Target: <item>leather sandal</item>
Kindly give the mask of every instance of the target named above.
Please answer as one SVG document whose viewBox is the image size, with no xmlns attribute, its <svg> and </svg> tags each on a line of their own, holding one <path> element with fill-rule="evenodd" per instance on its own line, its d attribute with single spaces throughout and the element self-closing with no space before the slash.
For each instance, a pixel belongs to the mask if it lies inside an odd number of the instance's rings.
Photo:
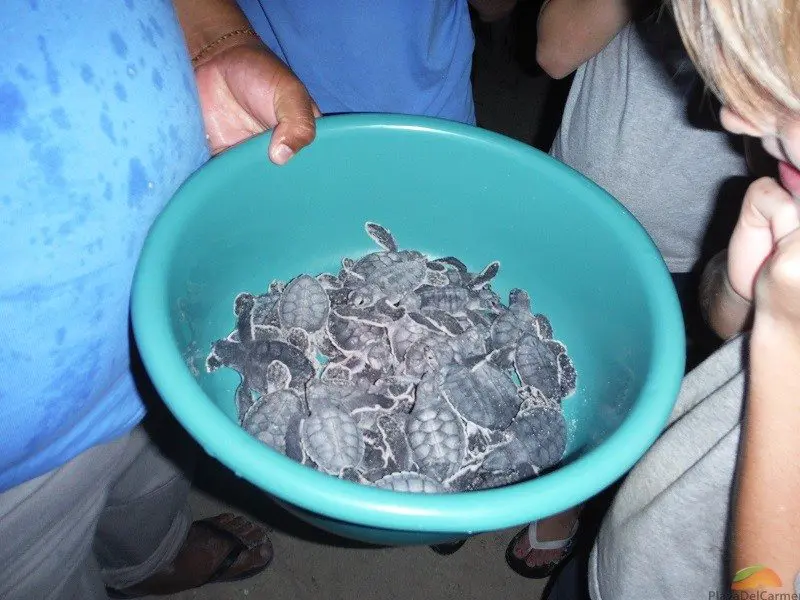
<svg viewBox="0 0 800 600">
<path fill-rule="evenodd" d="M 106 588 L 110 598 L 135 598 L 150 595 L 167 595 L 217 582 L 230 582 L 247 578 L 259 573 L 268 567 L 273 557 L 273 548 L 265 528 L 240 516 L 226 513 L 213 517 L 196 521 L 191 526 L 184 544 L 173 562 L 141 583 L 122 589 Z"/>
</svg>

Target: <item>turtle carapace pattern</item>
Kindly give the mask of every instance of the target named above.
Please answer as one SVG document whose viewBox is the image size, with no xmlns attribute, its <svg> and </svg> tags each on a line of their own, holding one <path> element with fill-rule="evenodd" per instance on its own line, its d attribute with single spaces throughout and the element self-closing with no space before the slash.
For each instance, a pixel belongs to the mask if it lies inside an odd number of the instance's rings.
<svg viewBox="0 0 800 600">
<path fill-rule="evenodd" d="M 213 344 L 205 363 L 209 374 L 223 367 L 237 371 L 241 378 L 233 397 L 241 426 L 263 444 L 309 467 L 351 482 L 399 492 L 424 493 L 465 492 L 513 484 L 557 467 L 567 451 L 568 429 L 561 403 L 575 392 L 578 382 L 576 366 L 546 313 L 535 311 L 535 297 L 519 287 L 510 290 L 506 303 L 492 287 L 502 267 L 490 257 L 474 271 L 463 260 L 448 254 L 436 258 L 414 249 L 403 249 L 389 229 L 372 221 L 364 225 L 373 247 L 360 257 L 343 257 L 332 271 L 314 274 L 302 273 L 291 279 L 272 279 L 266 290 L 238 293 L 233 300 L 233 331 Z"/>
</svg>

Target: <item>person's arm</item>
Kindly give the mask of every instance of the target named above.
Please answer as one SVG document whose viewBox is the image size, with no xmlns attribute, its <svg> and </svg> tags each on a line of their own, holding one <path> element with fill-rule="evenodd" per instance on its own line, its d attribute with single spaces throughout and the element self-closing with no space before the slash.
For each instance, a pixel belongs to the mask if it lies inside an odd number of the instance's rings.
<svg viewBox="0 0 800 600">
<path fill-rule="evenodd" d="M 469 4 L 476 10 L 482 21 L 489 23 L 500 20 L 510 14 L 516 5 L 518 0 L 469 0 Z"/>
<path fill-rule="evenodd" d="M 798 457 L 800 422 L 800 268 L 800 211 L 793 197 L 774 180 L 762 178 L 753 183 L 748 190 L 729 246 L 728 269 L 730 284 L 740 295 L 749 294 L 754 304 L 753 328 L 750 338 L 747 392 L 733 499 L 731 564 L 733 573 L 759 564 L 772 570 L 780 577 L 780 586 L 771 578 L 755 577 L 753 583 L 775 590 L 790 592 L 800 564 L 800 463 Z"/>
<path fill-rule="evenodd" d="M 732 338 L 746 328 L 750 320 L 752 312 L 752 303 L 738 294 L 731 286 L 728 274 L 728 253 L 727 248 L 714 256 L 703 271 L 699 292 L 701 312 L 705 321 L 718 336 L 725 340 Z"/>
<path fill-rule="evenodd" d="M 190 56 L 193 58 L 205 47 L 235 31 L 249 29 L 251 25 L 234 0 L 174 0 L 173 3 L 185 37 Z"/>
<path fill-rule="evenodd" d="M 632 16 L 627 0 L 545 0 L 538 22 L 537 62 L 547 74 L 556 79 L 564 78 L 603 49 L 625 26 L 630 20 Z"/>
<path fill-rule="evenodd" d="M 312 142 L 315 136 L 315 119 L 320 113 L 303 84 L 291 71 L 260 39 L 234 0 L 172 0 L 174 5 L 194 68 L 203 116 L 212 152 L 216 153 L 268 129 L 273 129 L 269 147 L 269 156 L 274 163 L 283 164 L 301 149 Z"/>
<path fill-rule="evenodd" d="M 800 465 L 798 461 L 800 442 L 800 331 L 761 317 L 757 311 L 750 343 L 750 374 L 737 475 L 737 485 L 733 514 L 732 573 L 757 565 L 768 567 L 777 573 L 783 585 L 779 589 L 786 592 L 793 592 L 793 582 L 800 567 Z"/>
</svg>

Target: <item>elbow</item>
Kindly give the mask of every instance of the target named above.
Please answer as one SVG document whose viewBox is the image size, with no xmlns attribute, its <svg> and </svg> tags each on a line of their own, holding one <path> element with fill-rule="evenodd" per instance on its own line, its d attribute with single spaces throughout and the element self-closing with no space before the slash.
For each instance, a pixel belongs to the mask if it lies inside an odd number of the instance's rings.
<svg viewBox="0 0 800 600">
<path fill-rule="evenodd" d="M 547 75 L 554 79 L 562 79 L 572 73 L 575 69 L 574 65 L 565 61 L 561 53 L 546 44 L 540 42 L 537 44 L 536 53 L 536 59 L 538 64 Z"/>
</svg>

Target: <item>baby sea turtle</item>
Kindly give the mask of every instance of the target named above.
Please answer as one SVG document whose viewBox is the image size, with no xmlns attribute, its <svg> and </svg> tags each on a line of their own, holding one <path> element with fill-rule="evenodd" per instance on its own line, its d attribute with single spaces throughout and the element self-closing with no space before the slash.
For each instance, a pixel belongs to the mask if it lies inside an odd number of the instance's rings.
<svg viewBox="0 0 800 600">
<path fill-rule="evenodd" d="M 506 428 L 517 414 L 520 402 L 514 382 L 499 369 L 485 362 L 481 362 L 471 369 L 458 365 L 451 365 L 441 372 L 441 391 L 452 405 L 466 420 L 488 428 L 497 430 Z"/>
<path fill-rule="evenodd" d="M 551 322 L 545 315 L 538 313 L 534 315 L 534 328 L 538 336 L 542 339 L 552 339 L 554 334 Z"/>
<path fill-rule="evenodd" d="M 482 463 L 486 455 L 498 447 L 509 442 L 510 437 L 505 431 L 493 430 L 479 426 L 470 422 L 466 422 L 467 444 L 467 460 Z"/>
<path fill-rule="evenodd" d="M 280 299 L 280 293 L 273 293 L 254 296 L 254 302 L 251 315 L 253 327 L 257 328 L 269 326 L 274 326 L 276 327 L 280 324 L 278 312 L 278 306 Z"/>
<path fill-rule="evenodd" d="M 375 487 L 400 492 L 423 493 L 443 493 L 447 491 L 440 483 L 429 477 L 420 473 L 409 471 L 403 471 L 384 476 L 374 483 Z"/>
<path fill-rule="evenodd" d="M 328 359 L 335 360 L 344 357 L 344 355 L 340 349 L 333 343 L 327 330 L 319 331 L 314 340 L 314 349 L 320 354 Z"/>
<path fill-rule="evenodd" d="M 343 469 L 357 466 L 362 460 L 364 453 L 364 441 L 353 418 L 344 412 L 335 408 L 323 408 L 301 421 L 300 432 L 303 449 L 319 468 L 330 474 L 337 474 Z"/>
<path fill-rule="evenodd" d="M 413 464 L 412 453 L 405 433 L 405 418 L 398 415 L 381 415 L 376 420 L 374 429 L 363 431 L 365 446 L 365 453 L 359 469 L 366 478 L 374 481 L 394 472 L 411 470 Z"/>
<path fill-rule="evenodd" d="M 453 351 L 455 361 L 462 364 L 467 360 L 473 358 L 486 356 L 488 352 L 487 342 L 488 334 L 488 327 L 473 326 L 454 338 L 446 341 Z"/>
<path fill-rule="evenodd" d="M 267 365 L 265 373 L 265 377 L 267 385 L 267 391 L 270 393 L 289 388 L 291 383 L 292 377 L 291 372 L 286 364 L 278 360 L 274 360 Z"/>
<path fill-rule="evenodd" d="M 345 354 L 362 350 L 368 343 L 382 339 L 385 334 L 385 330 L 379 327 L 367 324 L 354 319 L 343 318 L 334 312 L 331 312 L 328 319 L 328 333 L 331 340 L 336 347 Z"/>
<path fill-rule="evenodd" d="M 288 390 L 281 390 L 264 396 L 258 401 L 246 412 L 242 421 L 242 427 L 250 434 L 279 452 L 284 453 L 286 448 L 286 436 L 293 422 L 299 423 L 305 413 L 305 404 L 302 398 L 295 392 Z"/>
<path fill-rule="evenodd" d="M 460 468 L 450 477 L 442 482 L 449 489 L 465 491 L 479 488 L 475 486 L 476 473 L 481 470 L 487 457 L 494 452 L 511 441 L 512 437 L 507 432 L 490 430 L 478 426 L 467 421 L 466 425 L 467 439 L 467 450 L 465 459 Z"/>
<path fill-rule="evenodd" d="M 500 265 L 499 261 L 494 261 L 489 264 L 478 274 L 469 281 L 467 285 L 471 289 L 476 290 L 484 287 L 491 282 L 491 280 L 495 278 L 499 271 Z"/>
<path fill-rule="evenodd" d="M 492 290 L 488 285 L 484 287 L 473 291 L 470 297 L 470 309 L 475 310 L 486 311 L 493 317 L 500 314 L 506 310 L 498 294 Z"/>
<path fill-rule="evenodd" d="M 339 472 L 338 477 L 341 479 L 364 485 L 370 485 L 372 482 L 368 479 L 356 468 L 350 467 L 343 469 Z"/>
<path fill-rule="evenodd" d="M 241 384 L 237 386 L 235 393 L 235 402 L 237 413 L 241 422 L 241 419 L 247 411 L 255 402 L 251 391 L 243 385 Z"/>
<path fill-rule="evenodd" d="M 351 367 L 347 365 L 332 361 L 329 361 L 324 368 L 320 376 L 322 382 L 340 385 L 353 383 L 353 373 Z"/>
<path fill-rule="evenodd" d="M 278 310 L 282 326 L 287 329 L 296 327 L 311 333 L 320 329 L 326 324 L 330 307 L 330 301 L 327 293 L 319 281 L 308 275 L 301 275 L 290 282 L 286 287 L 281 295 Z"/>
<path fill-rule="evenodd" d="M 497 447 L 490 452 L 476 471 L 472 481 L 467 489 L 482 489 L 499 487 L 526 480 L 538 474 L 538 468 L 533 464 L 531 456 L 526 446 L 516 437 L 511 437 L 508 442 Z"/>
<path fill-rule="evenodd" d="M 567 355 L 566 348 L 562 343 L 554 340 L 542 340 L 536 335 L 528 334 L 521 339 L 515 353 L 515 368 L 522 384 L 533 387 L 539 390 L 548 398 L 562 399 L 574 391 L 576 382 L 576 373 L 571 360 Z"/>
<path fill-rule="evenodd" d="M 420 313 L 413 312 L 407 314 L 387 327 L 388 338 L 395 358 L 399 361 L 403 360 L 409 347 L 415 343 L 428 337 L 432 334 L 440 334 L 441 332 L 432 321 Z"/>
<path fill-rule="evenodd" d="M 253 330 L 253 340 L 272 341 L 286 341 L 284 334 L 279 327 L 272 325 L 267 325 L 263 326 L 255 326 Z"/>
<path fill-rule="evenodd" d="M 508 484 L 553 467 L 562 456 L 567 433 L 559 401 L 575 389 L 576 371 L 563 343 L 553 340 L 553 328 L 545 315 L 532 314 L 530 298 L 522 289 L 511 290 L 507 308 L 491 286 L 500 268 L 496 261 L 474 274 L 456 257 L 432 259 L 415 250 L 401 250 L 390 231 L 374 222 L 364 227 L 379 249 L 356 260 L 343 258 L 339 274 L 299 275 L 287 283 L 274 280 L 265 294 L 240 293 L 233 302 L 237 326 L 227 338 L 214 343 L 206 365 L 209 372 L 227 365 L 243 377 L 234 397 L 242 426 L 260 439 L 307 466 L 350 481 L 409 491 L 469 490 Z"/>
<path fill-rule="evenodd" d="M 219 340 L 213 346 L 212 351 L 206 361 L 207 369 L 211 372 L 223 365 L 232 368 L 242 374 L 244 386 L 262 395 L 268 394 L 272 373 L 269 369 L 270 362 L 277 361 L 281 362 L 289 369 L 291 376 L 290 387 L 303 390 L 307 381 L 314 376 L 314 369 L 312 364 L 302 352 L 286 343 L 277 341 L 264 341 L 232 342 L 228 340 Z"/>
<path fill-rule="evenodd" d="M 303 415 L 298 419 L 291 419 L 287 425 L 285 440 L 284 454 L 288 457 L 300 463 L 316 469 L 316 466 L 306 453 L 303 447 L 301 436 L 301 425 L 304 419 Z"/>
<path fill-rule="evenodd" d="M 298 327 L 293 327 L 286 332 L 286 342 L 298 349 L 302 352 L 307 355 L 311 352 L 312 348 L 311 337 L 307 331 Z"/>
<path fill-rule="evenodd" d="M 448 278 L 450 284 L 460 287 L 467 286 L 472 279 L 467 267 L 460 259 L 452 256 L 448 256 L 435 259 L 429 262 L 429 268 L 433 264 L 437 264 L 442 266 L 446 269 L 445 272 Z"/>
<path fill-rule="evenodd" d="M 278 307 L 280 297 L 278 293 L 259 295 L 242 292 L 234 299 L 234 312 L 237 317 L 237 330 L 241 339 L 265 339 L 264 329 L 276 329 L 279 324 Z"/>
<path fill-rule="evenodd" d="M 445 311 L 436 309 L 425 312 L 425 316 L 443 333 L 449 336 L 454 337 L 459 335 L 464 332 L 464 329 L 456 318 Z"/>
<path fill-rule="evenodd" d="M 305 395 L 306 401 L 311 412 L 314 413 L 324 408 L 341 408 L 348 403 L 348 397 L 362 394 L 361 390 L 347 379 L 336 381 L 317 379 L 311 379 L 307 384 L 305 390 Z"/>
<path fill-rule="evenodd" d="M 374 369 L 379 370 L 389 370 L 395 367 L 395 360 L 388 340 L 385 336 L 382 338 L 372 342 L 366 346 L 363 352 L 365 363 Z"/>
<path fill-rule="evenodd" d="M 530 297 L 524 290 L 515 289 L 510 292 L 509 299 L 509 308 L 497 317 L 491 327 L 491 338 L 495 349 L 515 344 L 527 333 L 534 330 L 536 321 L 530 311 Z"/>
<path fill-rule="evenodd" d="M 405 308 L 395 306 L 388 302 L 385 298 L 381 298 L 374 303 L 367 306 L 352 306 L 348 305 L 340 306 L 336 306 L 335 311 L 337 316 L 354 320 L 370 325 L 380 327 L 384 327 L 402 318 L 407 312 Z"/>
<path fill-rule="evenodd" d="M 436 286 L 446 285 L 449 281 L 440 264 L 431 264 L 422 253 L 412 250 L 400 250 L 393 236 L 386 228 L 374 223 L 366 223 L 366 229 L 371 238 L 381 247 L 382 251 L 368 254 L 354 263 L 350 269 L 352 273 L 363 280 L 363 285 L 353 285 L 361 289 L 354 290 L 354 297 L 360 305 L 368 305 L 381 297 L 385 297 L 391 302 L 399 302 L 424 283 Z"/>
<path fill-rule="evenodd" d="M 461 466 L 466 454 L 467 441 L 464 426 L 459 417 L 445 402 L 440 405 L 413 410 L 408 420 L 406 431 L 414 459 L 419 468 L 420 472 L 440 481 L 450 476 Z"/>
<path fill-rule="evenodd" d="M 415 400 L 415 390 L 418 378 L 396 375 L 389 375 L 381 378 L 374 383 L 369 390 L 370 392 L 382 395 L 397 402 L 397 410 L 405 412 L 410 412 Z"/>
<path fill-rule="evenodd" d="M 437 338 L 432 336 L 414 343 L 407 350 L 403 364 L 405 373 L 420 377 L 425 373 L 432 370 L 438 370 L 446 366 L 454 363 L 455 357 L 455 353 L 447 340 Z"/>
<path fill-rule="evenodd" d="M 286 289 L 286 284 L 283 280 L 273 279 L 270 283 L 268 287 L 268 294 L 273 295 L 279 295 Z"/>
<path fill-rule="evenodd" d="M 373 241 L 383 249 L 390 252 L 397 252 L 398 248 L 397 244 L 391 232 L 382 226 L 368 221 L 365 226 L 367 233 Z"/>
<path fill-rule="evenodd" d="M 340 290 L 343 286 L 343 282 L 339 277 L 329 273 L 320 273 L 316 278 L 318 282 L 319 282 L 326 291 L 333 290 Z"/>
<path fill-rule="evenodd" d="M 525 447 L 532 463 L 539 470 L 547 469 L 557 464 L 563 456 L 566 446 L 566 424 L 563 414 L 560 410 L 538 409 L 521 412 L 514 420 L 508 429 L 509 433 L 521 442 Z"/>
<path fill-rule="evenodd" d="M 459 316 L 465 314 L 470 301 L 470 293 L 468 289 L 459 285 L 446 285 L 441 287 L 425 286 L 415 292 L 420 299 L 420 311 L 440 310 L 454 316 Z"/>
</svg>

